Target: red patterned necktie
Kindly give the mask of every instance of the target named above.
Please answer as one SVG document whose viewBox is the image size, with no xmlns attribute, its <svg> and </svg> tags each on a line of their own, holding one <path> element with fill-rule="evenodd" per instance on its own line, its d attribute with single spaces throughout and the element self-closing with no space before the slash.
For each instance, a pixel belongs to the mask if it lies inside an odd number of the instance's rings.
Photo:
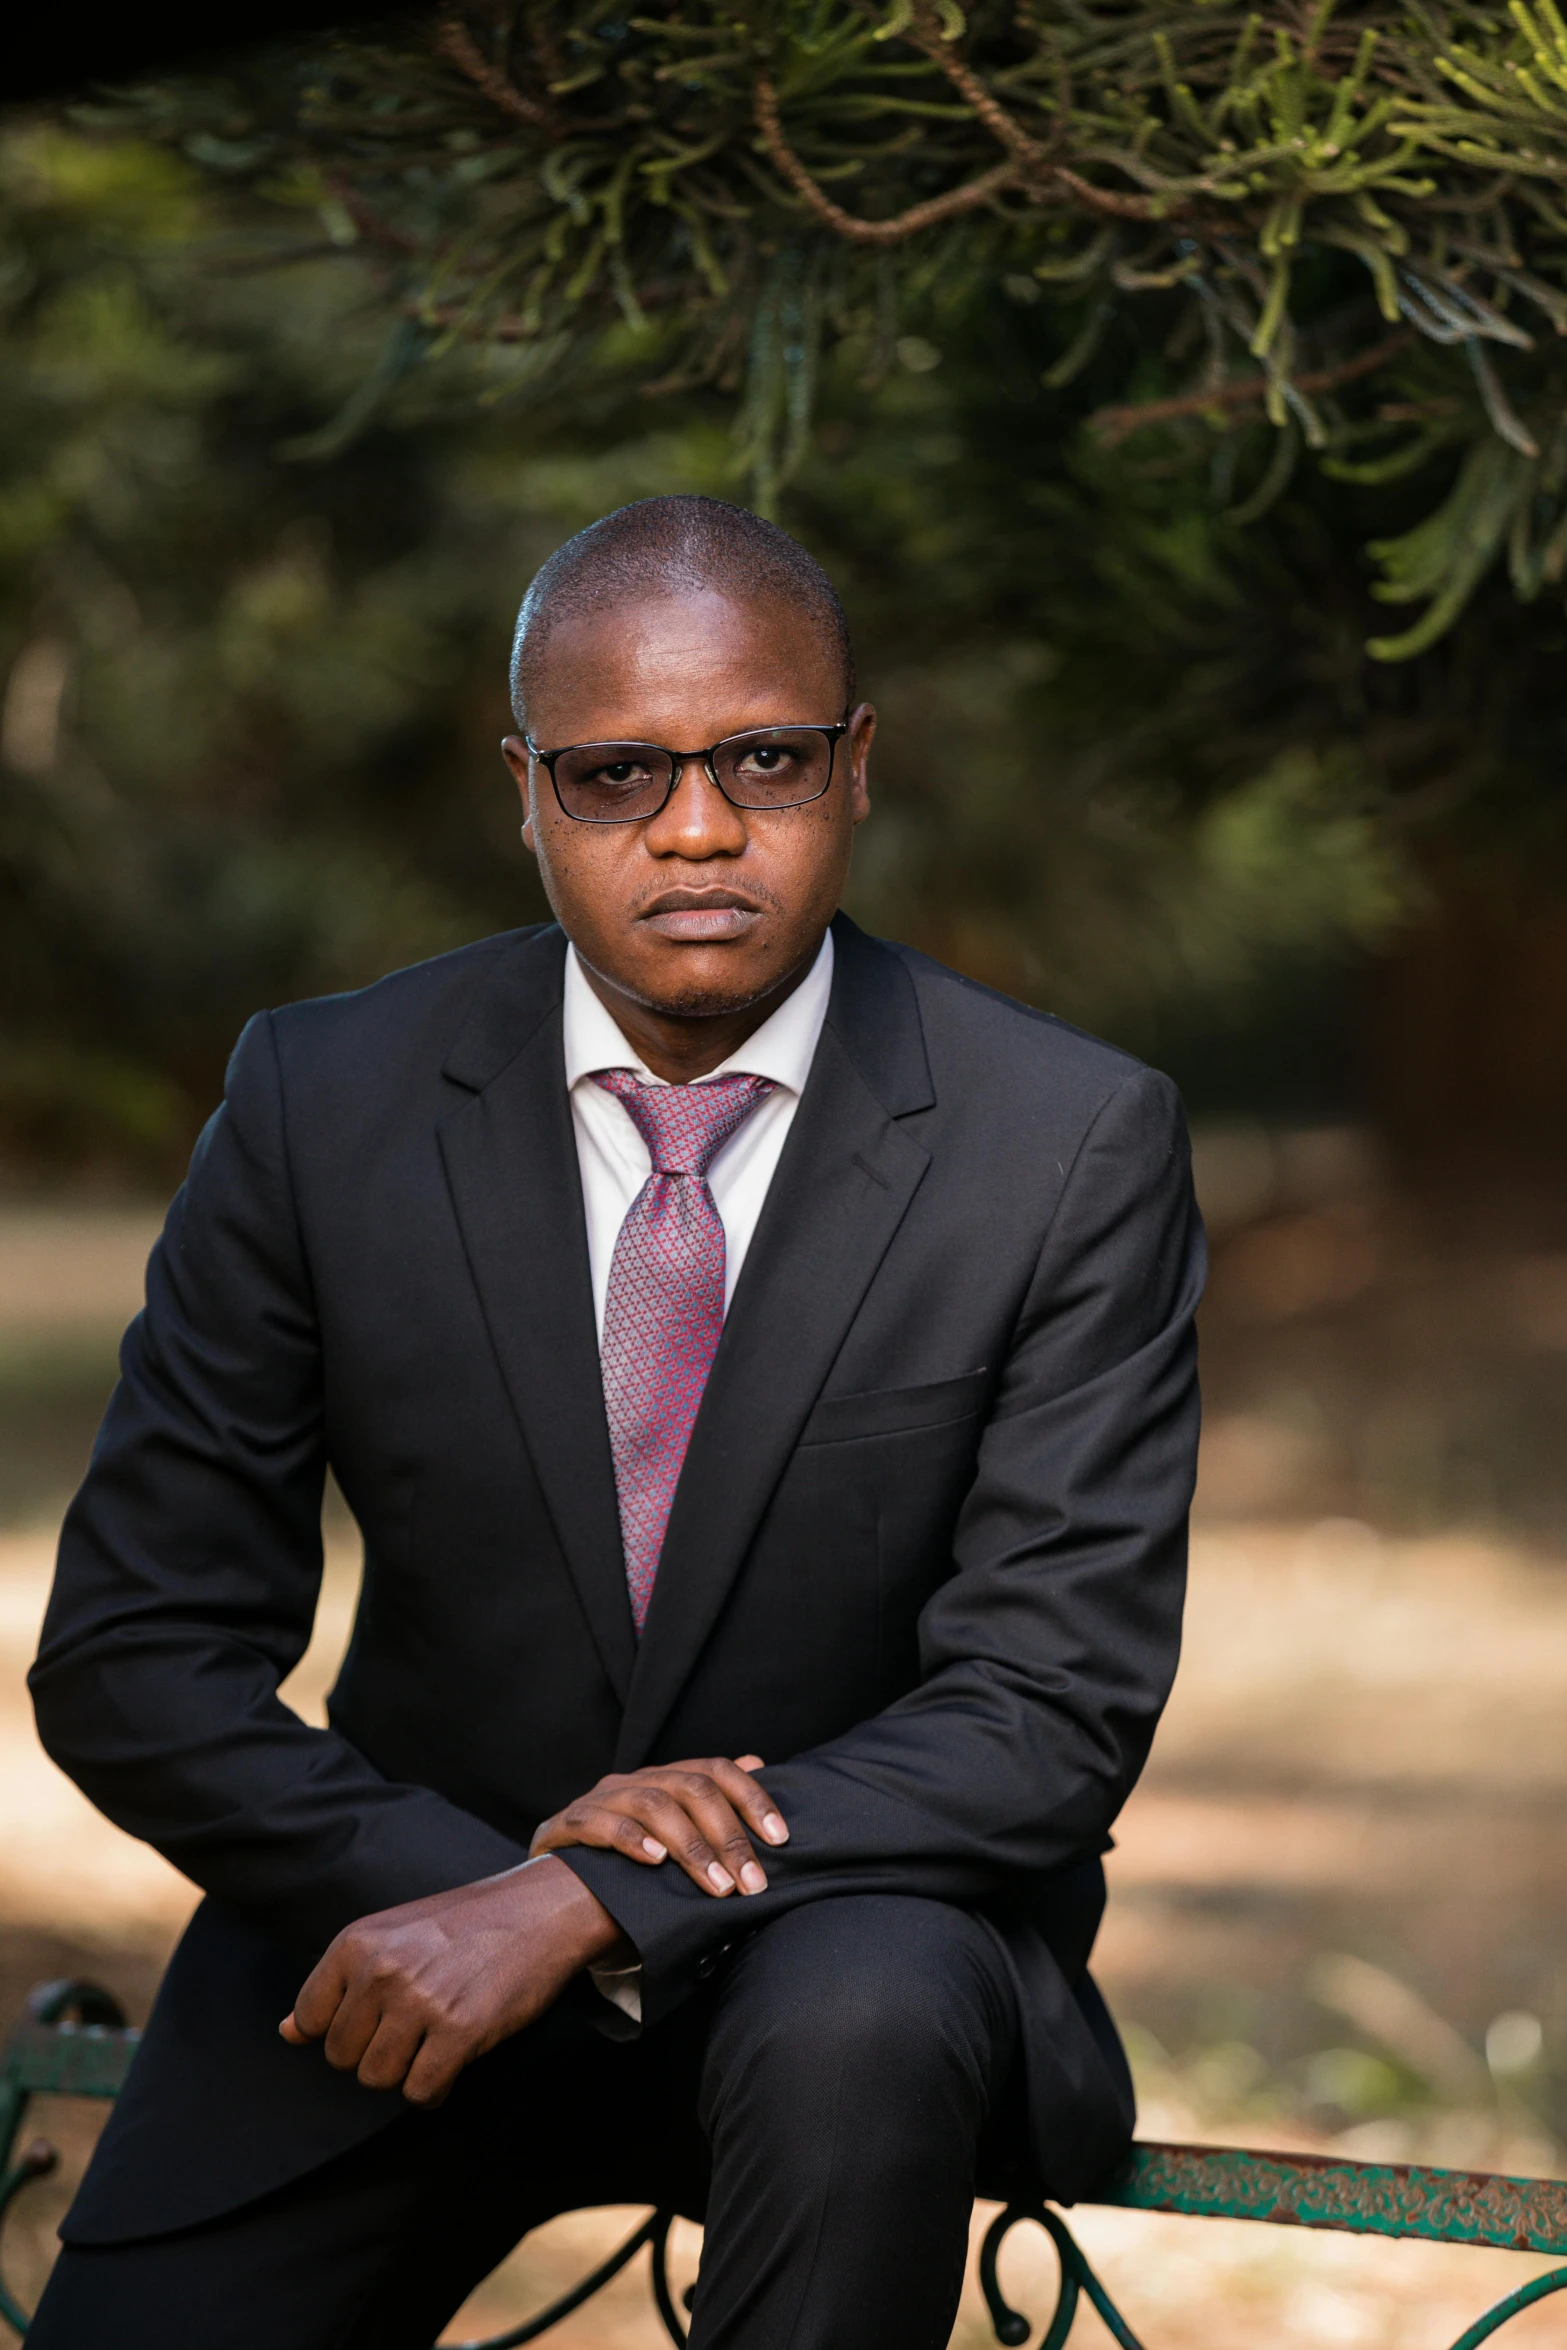
<svg viewBox="0 0 1567 2350">
<path fill-rule="evenodd" d="M 625 1069 L 597 1072 L 594 1081 L 621 1101 L 647 1145 L 653 1170 L 624 1217 L 616 1242 L 607 1289 L 601 1361 L 629 1592 L 638 1633 L 644 1625 L 676 1485 L 722 1332 L 726 1262 L 724 1229 L 705 1177 L 713 1158 L 774 1087 L 771 1080 L 740 1074 L 685 1087 L 645 1085 Z"/>
</svg>

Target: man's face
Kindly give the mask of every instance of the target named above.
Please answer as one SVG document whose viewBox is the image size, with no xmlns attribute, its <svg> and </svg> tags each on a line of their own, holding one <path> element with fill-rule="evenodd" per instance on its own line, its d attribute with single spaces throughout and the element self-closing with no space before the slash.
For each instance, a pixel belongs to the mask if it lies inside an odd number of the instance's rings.
<svg viewBox="0 0 1567 2350">
<path fill-rule="evenodd" d="M 812 953 L 838 904 L 848 870 L 853 829 L 869 811 L 865 772 L 875 714 L 863 704 L 837 747 L 829 791 L 808 805 L 762 811 L 735 807 L 718 791 L 701 762 L 687 763 L 662 811 L 647 819 L 609 824 L 581 823 L 562 810 L 546 771 L 515 735 L 503 747 L 525 802 L 524 839 L 537 858 L 550 906 L 587 965 L 612 986 L 655 1013 L 690 1018 L 740 1011 L 782 985 Z M 823 630 L 780 601 L 745 603 L 705 591 L 664 594 L 558 624 L 546 643 L 528 709 L 530 733 L 543 751 L 586 742 L 644 741 L 680 751 L 705 748 L 754 727 L 842 720 L 842 679 L 835 649 Z"/>
</svg>

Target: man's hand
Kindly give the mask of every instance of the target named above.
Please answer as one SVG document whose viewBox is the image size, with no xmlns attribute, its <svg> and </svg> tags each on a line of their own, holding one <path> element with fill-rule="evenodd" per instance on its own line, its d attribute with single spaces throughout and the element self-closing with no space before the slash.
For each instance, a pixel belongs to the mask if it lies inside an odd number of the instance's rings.
<svg viewBox="0 0 1567 2350">
<path fill-rule="evenodd" d="M 763 1892 L 768 1881 L 745 1829 L 774 1846 L 787 1842 L 788 1828 L 769 1797 L 751 1774 L 763 1768 L 760 1756 L 744 1755 L 734 1762 L 719 1757 L 653 1767 L 625 1775 L 609 1775 L 538 1828 L 529 1847 L 533 1856 L 581 1845 L 616 1851 L 652 1867 L 672 1856 L 702 1890 L 720 1898 L 738 1889 L 747 1895 Z"/>
<path fill-rule="evenodd" d="M 563 1862 L 532 1860 L 515 1870 L 362 1918 L 338 1935 L 306 1981 L 280 2032 L 294 2046 L 323 2039 L 326 2061 L 372 2088 L 396 2088 L 414 2105 L 431 2108 L 443 2102 L 462 2067 L 542 2014 L 586 1965 L 625 1944 L 614 1919 Z"/>
</svg>

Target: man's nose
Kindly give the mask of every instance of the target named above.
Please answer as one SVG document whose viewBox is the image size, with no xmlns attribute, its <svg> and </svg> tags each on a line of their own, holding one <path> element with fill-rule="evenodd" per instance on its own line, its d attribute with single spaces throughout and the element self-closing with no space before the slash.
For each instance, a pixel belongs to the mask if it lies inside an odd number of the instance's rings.
<svg viewBox="0 0 1567 2350">
<path fill-rule="evenodd" d="M 681 857 L 694 861 L 713 856 L 742 854 L 749 840 L 743 814 L 718 789 L 702 757 L 688 757 L 677 761 L 674 786 L 663 808 L 647 824 L 644 838 L 649 854 Z"/>
</svg>

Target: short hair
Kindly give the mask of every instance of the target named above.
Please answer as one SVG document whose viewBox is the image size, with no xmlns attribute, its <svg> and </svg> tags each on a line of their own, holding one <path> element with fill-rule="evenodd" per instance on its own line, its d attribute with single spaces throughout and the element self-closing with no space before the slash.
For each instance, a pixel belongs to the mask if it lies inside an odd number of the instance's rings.
<svg viewBox="0 0 1567 2350">
<path fill-rule="evenodd" d="M 526 727 L 526 703 L 549 637 L 559 622 L 672 591 L 711 590 L 742 600 L 779 599 L 804 612 L 830 641 L 843 670 L 845 709 L 854 700 L 855 674 L 847 617 L 833 584 L 817 560 L 781 527 L 738 505 L 700 494 L 654 496 L 621 506 L 575 535 L 547 558 L 527 589 L 516 623 L 510 670 L 512 703 L 519 725 Z"/>
</svg>

